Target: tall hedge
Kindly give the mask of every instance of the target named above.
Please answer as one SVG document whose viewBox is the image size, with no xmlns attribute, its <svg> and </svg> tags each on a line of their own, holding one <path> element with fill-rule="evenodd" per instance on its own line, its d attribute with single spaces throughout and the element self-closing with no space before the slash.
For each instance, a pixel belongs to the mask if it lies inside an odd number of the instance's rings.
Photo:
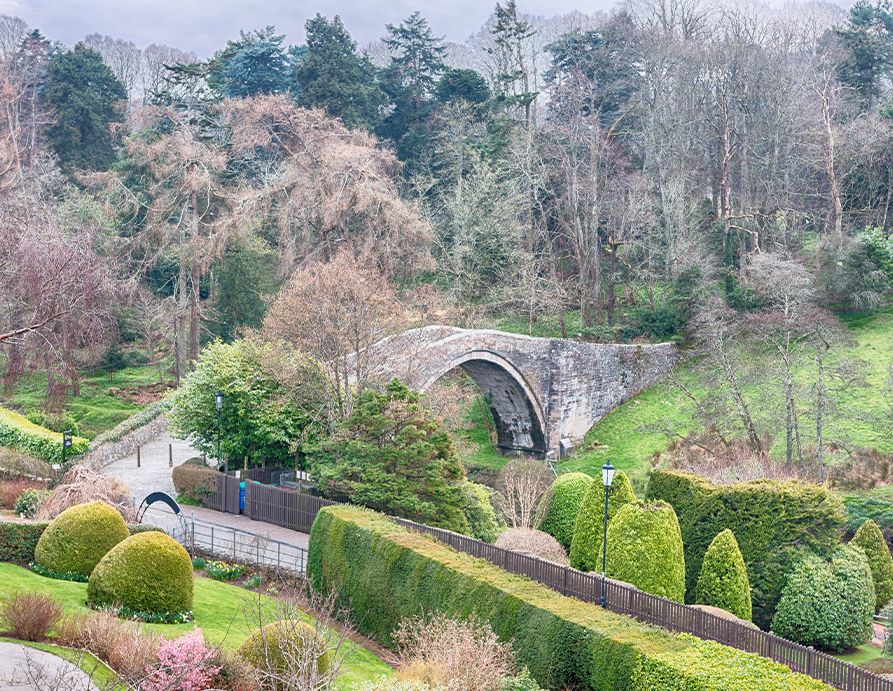
<svg viewBox="0 0 893 691">
<path fill-rule="evenodd" d="M 593 478 L 585 473 L 575 472 L 561 475 L 556 478 L 542 500 L 540 511 L 542 517 L 540 522 L 539 529 L 551 535 L 559 542 L 566 551 L 570 549 L 577 517 L 587 492 L 593 482 Z"/>
<path fill-rule="evenodd" d="M 796 674 L 780 664 L 715 643 L 679 636 L 566 596 L 523 577 L 505 572 L 492 564 L 455 551 L 427 537 L 403 529 L 381 515 L 352 505 L 323 508 L 312 527 L 308 559 L 308 579 L 317 590 L 338 592 L 339 604 L 348 607 L 363 633 L 392 648 L 395 643 L 392 634 L 403 619 L 424 612 L 439 612 L 463 618 L 472 614 L 491 625 L 500 638 L 511 643 L 519 659 L 543 688 L 620 689 L 682 689 L 696 691 L 736 688 L 757 688 L 766 690 L 827 689 L 821 682 Z"/>
<path fill-rule="evenodd" d="M 803 644 L 835 652 L 845 651 L 868 641 L 871 637 L 875 600 L 874 586 L 868 561 L 863 551 L 858 547 L 840 546 L 830 560 L 807 553 L 799 557 L 789 575 L 772 622 L 773 633 Z"/>
<path fill-rule="evenodd" d="M 685 589 L 685 566 L 682 539 L 678 521 L 672 507 L 665 502 L 643 504 L 635 502 L 624 505 L 609 522 L 607 537 L 607 576 L 630 583 L 645 592 L 664 597 L 680 603 L 684 601 Z"/>
<path fill-rule="evenodd" d="M 601 571 L 604 510 L 604 485 L 600 482 L 593 482 L 588 489 L 576 518 L 570 552 L 570 562 L 573 567 L 583 571 Z M 630 481 L 624 472 L 617 470 L 609 493 L 609 520 L 616 515 L 623 505 L 637 501 Z"/>
<path fill-rule="evenodd" d="M 34 561 L 35 550 L 41 536 L 48 526 L 46 522 L 34 523 L 22 523 L 1 521 L 0 526 L 0 561 L 27 564 Z"/>
<path fill-rule="evenodd" d="M 24 416 L 7 409 L 0 407 L 0 447 L 10 447 L 51 463 L 61 462 L 62 456 L 62 445 L 63 435 L 33 423 Z M 69 457 L 85 452 L 89 446 L 89 440 L 75 436 L 72 440 L 72 445 L 65 454 Z"/>
<path fill-rule="evenodd" d="M 878 525 L 872 520 L 868 519 L 857 530 L 851 542 L 855 546 L 862 548 L 868 560 L 872 575 L 876 597 L 875 608 L 878 610 L 893 600 L 893 559 L 884 537 Z"/>
<path fill-rule="evenodd" d="M 705 555 L 696 587 L 696 603 L 721 608 L 744 620 L 752 620 L 752 606 L 749 581 L 745 564 L 735 537 L 731 530 L 726 529 L 719 533 L 710 544 Z"/>
<path fill-rule="evenodd" d="M 803 482 L 763 480 L 725 485 L 715 485 L 699 476 L 675 470 L 657 470 L 652 473 L 646 495 L 647 500 L 664 500 L 674 507 L 680 524 L 685 551 L 687 602 L 695 601 L 697 580 L 708 545 L 720 531 L 728 529 L 734 533 L 747 568 L 751 589 L 754 622 L 763 629 L 769 627 L 797 547 L 824 557 L 830 555 L 840 542 L 845 522 L 845 511 L 840 500 L 827 488 Z"/>
</svg>

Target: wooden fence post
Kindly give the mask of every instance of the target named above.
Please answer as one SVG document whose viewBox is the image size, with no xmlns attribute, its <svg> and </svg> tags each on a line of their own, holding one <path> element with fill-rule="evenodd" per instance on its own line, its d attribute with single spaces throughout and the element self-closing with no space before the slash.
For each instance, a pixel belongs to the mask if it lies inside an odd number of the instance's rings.
<svg viewBox="0 0 893 691">
<path fill-rule="evenodd" d="M 141 468 L 141 448 L 139 445 L 137 448 L 137 459 L 136 457 L 137 463 L 137 468 Z"/>
<path fill-rule="evenodd" d="M 170 442 L 168 445 L 169 465 L 171 469 L 173 466 L 173 460 L 172 445 Z"/>
</svg>

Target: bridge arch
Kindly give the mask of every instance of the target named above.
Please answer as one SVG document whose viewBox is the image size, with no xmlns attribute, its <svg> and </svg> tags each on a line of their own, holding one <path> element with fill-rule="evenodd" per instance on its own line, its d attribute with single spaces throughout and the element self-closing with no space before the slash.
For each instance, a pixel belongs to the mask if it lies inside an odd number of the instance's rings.
<svg viewBox="0 0 893 691">
<path fill-rule="evenodd" d="M 522 452 L 545 456 L 548 449 L 548 431 L 542 403 L 531 386 L 519 369 L 503 356 L 488 350 L 472 350 L 449 360 L 436 368 L 433 373 L 428 373 L 418 388 L 424 392 L 443 376 L 457 368 L 461 369 L 472 378 L 486 398 L 495 422 L 497 431 L 497 446 L 503 453 Z"/>
</svg>

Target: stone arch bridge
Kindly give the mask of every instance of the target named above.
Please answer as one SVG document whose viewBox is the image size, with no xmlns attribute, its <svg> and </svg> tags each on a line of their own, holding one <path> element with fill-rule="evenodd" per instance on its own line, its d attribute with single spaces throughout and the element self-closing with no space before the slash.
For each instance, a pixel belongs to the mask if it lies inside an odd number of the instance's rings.
<svg viewBox="0 0 893 691">
<path fill-rule="evenodd" d="M 376 378 L 399 378 L 412 388 L 423 392 L 444 375 L 457 368 L 464 370 L 476 383 L 489 402 L 497 429 L 497 447 L 505 453 L 524 452 L 542 456 L 558 450 L 562 439 L 580 441 L 592 425 L 613 409 L 665 375 L 676 362 L 676 350 L 674 344 L 640 345 L 594 344 L 565 339 L 539 338 L 491 330 L 473 330 L 441 326 L 427 326 L 386 338 L 358 356 L 364 359 Z"/>
</svg>

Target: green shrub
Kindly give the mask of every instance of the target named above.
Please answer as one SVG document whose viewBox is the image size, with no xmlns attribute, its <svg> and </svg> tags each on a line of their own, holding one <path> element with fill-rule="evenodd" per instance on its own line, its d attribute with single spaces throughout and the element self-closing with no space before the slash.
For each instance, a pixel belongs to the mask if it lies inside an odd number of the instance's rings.
<svg viewBox="0 0 893 691">
<path fill-rule="evenodd" d="M 201 502 L 216 491 L 219 481 L 220 472 L 206 466 L 202 467 L 190 464 L 182 464 L 172 469 L 172 480 L 178 495 L 195 502 Z"/>
<path fill-rule="evenodd" d="M 856 532 L 851 542 L 855 546 L 862 548 L 868 560 L 874 582 L 876 600 L 874 609 L 878 610 L 893 600 L 893 558 L 880 529 L 875 522 L 869 519 L 864 522 Z"/>
<path fill-rule="evenodd" d="M 746 567 L 733 532 L 727 529 L 719 533 L 710 544 L 705 555 L 696 587 L 696 603 L 717 607 L 732 613 L 740 619 L 752 620 L 752 607 L 749 582 Z"/>
<path fill-rule="evenodd" d="M 62 462 L 62 435 L 35 424 L 23 416 L 7 409 L 0 407 L 0 446 L 11 447 L 45 461 L 53 463 Z M 89 440 L 75 436 L 72 440 L 72 446 L 65 452 L 68 458 L 86 451 L 89 445 Z"/>
<path fill-rule="evenodd" d="M 35 557 L 34 553 L 37 544 L 48 523 L 24 523 L 0 522 L 0 561 L 22 564 L 27 564 L 33 562 Z"/>
<path fill-rule="evenodd" d="M 464 472 L 447 431 L 421 404 L 419 394 L 395 379 L 382 391 L 368 388 L 357 397 L 350 417 L 339 425 L 331 438 L 307 450 L 307 461 L 318 490 L 329 499 L 365 506 L 389 514 L 466 534 L 469 530 L 462 487 L 465 481 Z"/>
<path fill-rule="evenodd" d="M 14 512 L 27 518 L 33 518 L 37 513 L 42 503 L 51 491 L 45 489 L 27 488 L 17 497 L 14 506 Z"/>
<path fill-rule="evenodd" d="M 680 603 L 684 601 L 685 587 L 685 567 L 681 534 L 676 516 L 671 506 L 664 502 L 647 503 L 626 503 L 609 522 L 607 536 L 607 576 L 633 584 L 642 591 L 667 598 Z"/>
<path fill-rule="evenodd" d="M 326 642 L 315 628 L 304 622 L 286 619 L 268 624 L 254 631 L 238 648 L 239 655 L 250 664 L 272 676 L 287 675 L 299 661 L 304 661 L 307 647 L 311 646 L 316 650 L 310 651 L 309 655 L 315 655 L 318 674 L 323 674 L 327 671 L 330 663 Z"/>
<path fill-rule="evenodd" d="M 100 500 L 70 507 L 53 519 L 42 535 L 35 550 L 35 563 L 58 574 L 72 573 L 89 576 L 98 562 L 116 545 L 130 535 L 120 512 Z"/>
<path fill-rule="evenodd" d="M 587 491 L 576 518 L 570 552 L 570 565 L 582 571 L 601 571 L 604 510 L 604 485 L 600 482 L 593 482 Z M 637 500 L 629 480 L 624 472 L 617 470 L 609 493 L 609 520 L 615 516 L 623 505 Z"/>
<path fill-rule="evenodd" d="M 827 488 L 802 482 L 765 480 L 717 486 L 699 476 L 675 470 L 654 470 L 651 476 L 646 495 L 647 500 L 664 500 L 673 506 L 679 520 L 685 551 L 687 601 L 695 601 L 697 579 L 708 546 L 719 532 L 729 528 L 736 537 L 747 568 L 751 589 L 753 621 L 762 628 L 769 627 L 797 546 L 819 555 L 830 555 L 840 542 L 846 514 L 839 499 Z"/>
<path fill-rule="evenodd" d="M 470 533 L 475 538 L 491 543 L 495 542 L 505 528 L 505 524 L 497 514 L 491 503 L 491 490 L 487 486 L 469 481 L 462 484 L 462 488 L 465 499 L 465 514 L 468 521 Z"/>
<path fill-rule="evenodd" d="M 30 422 L 54 432 L 60 433 L 64 431 L 70 431 L 74 435 L 80 435 L 80 430 L 79 425 L 72 414 L 65 412 L 58 414 L 48 413 L 41 409 L 32 409 L 27 411 L 25 416 Z"/>
<path fill-rule="evenodd" d="M 846 531 L 850 535 L 854 535 L 856 531 L 866 520 L 871 519 L 878 525 L 888 542 L 893 540 L 893 503 L 887 499 L 876 496 L 867 496 L 863 494 L 848 494 L 843 496 L 843 500 L 847 513 Z"/>
<path fill-rule="evenodd" d="M 788 577 L 772 622 L 773 633 L 803 644 L 836 652 L 848 650 L 864 643 L 871 637 L 873 616 L 875 609 L 875 594 L 870 568 L 864 552 L 858 547 L 845 546 L 838 549 L 829 560 L 810 554 L 803 554 L 796 561 Z"/>
<path fill-rule="evenodd" d="M 823 689 L 828 687 L 771 661 L 712 642 L 697 642 L 563 595 L 540 584 L 454 550 L 423 535 L 403 529 L 379 514 L 354 506 L 335 506 L 322 509 L 312 527 L 308 558 L 308 582 L 320 592 L 337 592 L 339 605 L 349 608 L 361 631 L 387 646 L 396 645 L 392 635 L 403 619 L 430 611 L 464 619 L 471 615 L 490 625 L 501 640 L 511 643 L 520 665 L 525 665 L 543 688 L 630 689 L 636 690 L 674 688 L 695 691 L 720 688 L 799 689 Z M 706 680 L 702 671 L 713 665 L 712 677 Z M 649 683 L 659 677 L 662 684 Z M 735 683 L 722 686 L 728 678 Z"/>
<path fill-rule="evenodd" d="M 93 606 L 123 606 L 135 611 L 147 613 L 182 613 L 192 610 L 193 578 L 191 559 L 185 549 L 165 533 L 153 531 L 136 534 L 125 539 L 108 552 L 97 565 L 89 579 L 88 588 L 88 601 Z"/>
<path fill-rule="evenodd" d="M 553 536 L 562 546 L 566 551 L 570 551 L 576 519 L 588 490 L 593 483 L 593 478 L 584 473 L 575 472 L 561 475 L 556 478 L 549 490 L 544 496 L 541 505 L 541 519 L 539 529 Z"/>
<path fill-rule="evenodd" d="M 138 523 L 140 524 L 127 524 L 127 528 L 130 535 L 147 532 L 164 532 L 163 529 L 153 525 Z"/>
</svg>

